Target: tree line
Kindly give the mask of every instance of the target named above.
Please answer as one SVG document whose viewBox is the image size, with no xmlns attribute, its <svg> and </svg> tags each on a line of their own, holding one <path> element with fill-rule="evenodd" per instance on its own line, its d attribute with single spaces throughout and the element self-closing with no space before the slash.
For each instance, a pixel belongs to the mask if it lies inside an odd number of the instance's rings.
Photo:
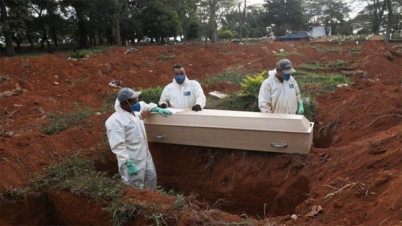
<svg viewBox="0 0 402 226">
<path fill-rule="evenodd" d="M 42 48 L 58 47 L 62 43 L 74 43 L 79 48 L 108 44 L 113 45 L 123 45 L 146 41 L 152 43 L 164 44 L 172 37 L 185 44 L 189 40 L 203 40 L 215 43 L 220 39 L 245 38 L 276 37 L 289 31 L 302 30 L 309 30 L 311 26 L 323 25 L 327 32 L 331 29 L 333 34 L 349 35 L 358 28 L 361 34 L 378 34 L 385 31 L 389 40 L 389 33 L 400 33 L 402 25 L 402 0 L 355 0 L 365 6 L 354 19 L 350 19 L 348 15 L 351 11 L 351 6 L 343 0 L 265 0 L 263 5 L 251 5 L 245 0 L 0 0 L 0 36 L 1 50 L 5 44 L 5 51 L 8 56 L 15 56 L 15 50 L 20 48 L 22 43 L 28 43 L 33 48 L 38 45 Z"/>
</svg>

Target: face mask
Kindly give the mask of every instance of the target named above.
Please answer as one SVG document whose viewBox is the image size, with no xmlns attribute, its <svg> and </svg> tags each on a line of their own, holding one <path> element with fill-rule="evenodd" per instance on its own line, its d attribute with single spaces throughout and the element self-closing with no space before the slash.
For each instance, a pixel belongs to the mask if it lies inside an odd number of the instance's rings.
<svg viewBox="0 0 402 226">
<path fill-rule="evenodd" d="M 290 74 L 281 74 L 282 79 L 286 80 L 287 82 L 290 78 Z"/>
<path fill-rule="evenodd" d="M 136 102 L 134 105 L 130 105 L 129 101 L 126 100 L 126 102 L 130 107 L 130 111 L 132 112 L 136 111 L 139 112 L 141 108 L 140 104 L 138 103 L 140 102 Z"/>
<path fill-rule="evenodd" d="M 184 73 L 181 73 L 175 76 L 175 80 L 178 84 L 182 84 L 184 82 L 185 78 L 185 77 Z"/>
<path fill-rule="evenodd" d="M 139 102 L 135 103 L 135 104 L 131 106 L 131 111 L 134 111 L 139 112 L 141 108 L 141 106 Z"/>
</svg>

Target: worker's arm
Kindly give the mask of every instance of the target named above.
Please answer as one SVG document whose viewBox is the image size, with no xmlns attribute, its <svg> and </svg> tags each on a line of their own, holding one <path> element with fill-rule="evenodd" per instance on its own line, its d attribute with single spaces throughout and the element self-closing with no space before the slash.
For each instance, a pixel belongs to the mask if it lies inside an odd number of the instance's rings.
<svg viewBox="0 0 402 226">
<path fill-rule="evenodd" d="M 159 104 L 158 102 L 159 106 L 160 106 L 164 104 L 165 104 L 167 107 L 169 102 L 170 104 L 169 97 L 169 89 L 167 85 L 163 90 L 161 95 L 160 97 Z"/>
<path fill-rule="evenodd" d="M 206 104 L 206 98 L 202 88 L 199 82 L 195 81 L 194 82 L 194 92 L 196 100 L 194 105 L 200 105 L 201 108 L 204 108 Z"/>
<path fill-rule="evenodd" d="M 127 151 L 127 145 L 125 141 L 125 136 L 124 125 L 122 125 L 120 121 L 116 120 L 109 122 L 106 123 L 107 133 L 107 135 L 110 147 L 113 153 L 115 153 L 118 160 L 124 163 L 130 160 L 129 155 Z"/>
</svg>

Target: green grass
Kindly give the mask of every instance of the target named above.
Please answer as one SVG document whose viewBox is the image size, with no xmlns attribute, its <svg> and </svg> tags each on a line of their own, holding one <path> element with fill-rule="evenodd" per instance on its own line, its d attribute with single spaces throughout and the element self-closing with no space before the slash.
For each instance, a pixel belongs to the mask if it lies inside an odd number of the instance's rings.
<svg viewBox="0 0 402 226">
<path fill-rule="evenodd" d="M 63 131 L 71 127 L 79 125 L 82 125 L 83 120 L 91 116 L 92 114 L 92 110 L 88 109 L 84 109 L 86 110 L 82 110 L 75 112 L 70 113 L 62 114 L 51 113 L 47 114 L 47 118 L 51 120 L 51 123 L 44 128 L 43 131 L 44 133 L 49 135 L 53 134 L 57 132 Z"/>
<path fill-rule="evenodd" d="M 163 89 L 162 87 L 153 87 L 155 88 L 150 88 L 142 90 L 140 91 L 142 91 L 140 100 L 145 102 L 148 103 L 153 103 L 158 104 L 160 97 L 162 93 Z"/>
<path fill-rule="evenodd" d="M 327 63 L 321 62 L 319 61 L 307 62 L 299 66 L 298 68 L 312 70 L 321 70 L 336 69 L 343 68 L 341 69 L 349 68 L 346 62 L 342 60 L 337 60 Z"/>
<path fill-rule="evenodd" d="M 288 58 L 286 57 L 290 55 L 303 56 L 303 54 L 296 51 L 292 51 L 286 52 L 288 51 L 282 51 L 284 52 L 280 52 L 275 55 L 280 59 L 278 60 Z"/>
<path fill-rule="evenodd" d="M 313 84 L 317 85 L 321 87 L 319 93 L 324 93 L 329 91 L 333 91 L 336 89 L 336 85 L 341 84 L 346 84 L 351 85 L 352 81 L 348 78 L 345 76 L 341 74 L 329 74 L 321 75 L 313 73 L 300 70 L 298 70 L 294 77 L 301 88 L 307 85 L 311 85 Z"/>
<path fill-rule="evenodd" d="M 204 85 L 213 84 L 224 82 L 227 82 L 235 84 L 240 84 L 242 81 L 247 75 L 247 74 L 243 72 L 240 72 L 230 69 L 224 72 L 213 76 L 209 76 L 204 80 L 200 83 Z"/>
</svg>

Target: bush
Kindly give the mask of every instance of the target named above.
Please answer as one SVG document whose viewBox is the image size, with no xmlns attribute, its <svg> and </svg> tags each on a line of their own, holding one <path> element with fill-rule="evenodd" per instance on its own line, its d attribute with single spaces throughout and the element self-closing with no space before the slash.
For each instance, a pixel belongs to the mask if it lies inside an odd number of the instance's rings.
<svg viewBox="0 0 402 226">
<path fill-rule="evenodd" d="M 239 95 L 241 96 L 254 98 L 257 100 L 258 100 L 258 96 L 261 85 L 265 77 L 264 77 L 267 73 L 267 71 L 263 71 L 255 75 L 249 76 L 246 77 L 240 85 L 241 85 L 242 89 Z"/>
<path fill-rule="evenodd" d="M 234 36 L 233 32 L 229 30 L 223 30 L 219 31 L 218 35 L 219 39 L 229 39 L 229 40 L 233 38 Z"/>
<path fill-rule="evenodd" d="M 153 103 L 158 104 L 161 94 L 163 90 L 163 88 L 161 87 L 156 87 L 154 88 L 150 88 L 143 90 L 142 91 L 140 100 L 145 102 L 148 103 Z"/>
</svg>

